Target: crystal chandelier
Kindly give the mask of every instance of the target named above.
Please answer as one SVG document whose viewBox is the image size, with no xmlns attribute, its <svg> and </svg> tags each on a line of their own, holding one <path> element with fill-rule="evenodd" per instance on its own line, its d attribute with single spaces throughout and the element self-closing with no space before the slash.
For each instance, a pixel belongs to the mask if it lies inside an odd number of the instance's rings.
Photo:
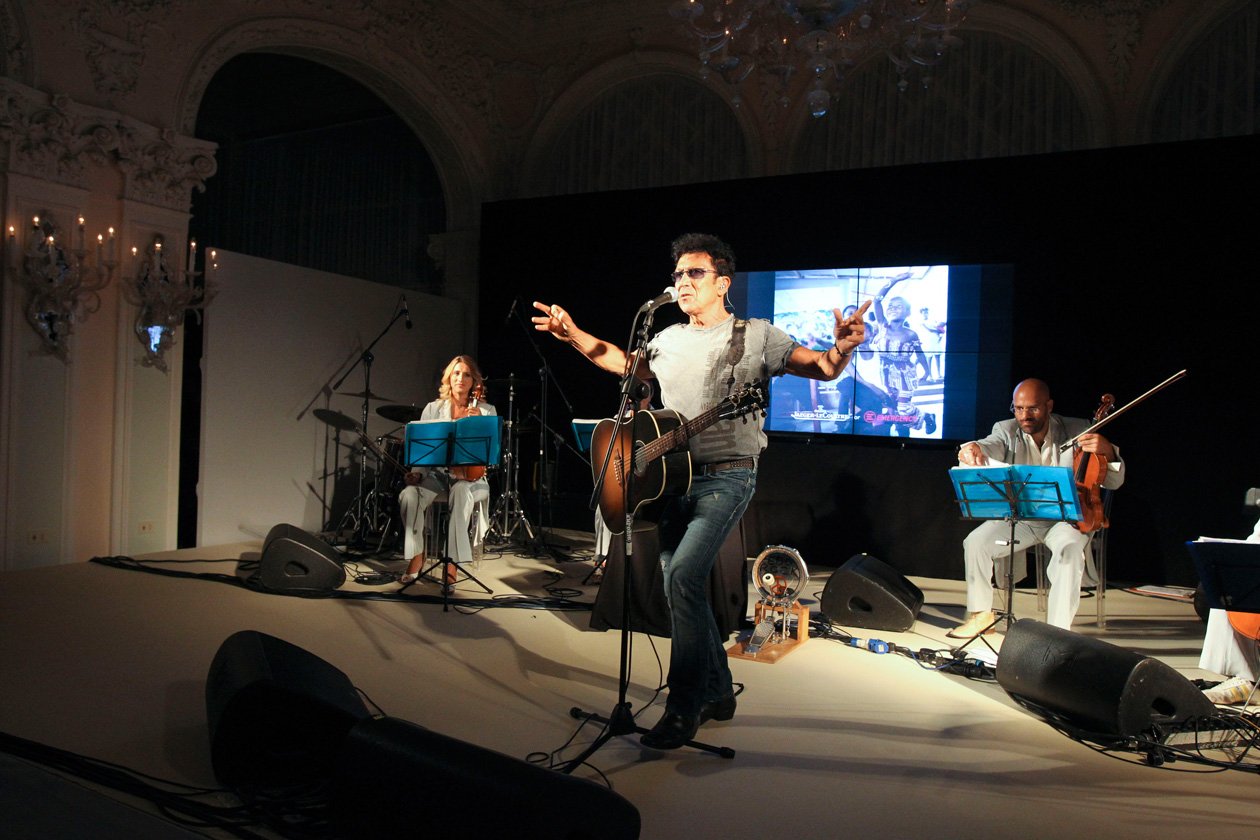
<svg viewBox="0 0 1260 840">
<path fill-rule="evenodd" d="M 844 73 L 872 56 L 884 55 L 893 63 L 899 76 L 898 87 L 905 91 L 912 76 L 926 86 L 931 82 L 930 72 L 960 40 L 952 34 L 976 0 L 704 0 L 673 0 L 669 13 L 684 22 L 689 32 L 700 40 L 701 77 L 717 72 L 734 90 L 734 104 L 740 105 L 739 87 L 756 68 L 765 94 L 786 108 L 794 76 L 799 70 L 812 79 L 805 99 L 813 116 L 821 118 L 837 95 Z"/>
</svg>

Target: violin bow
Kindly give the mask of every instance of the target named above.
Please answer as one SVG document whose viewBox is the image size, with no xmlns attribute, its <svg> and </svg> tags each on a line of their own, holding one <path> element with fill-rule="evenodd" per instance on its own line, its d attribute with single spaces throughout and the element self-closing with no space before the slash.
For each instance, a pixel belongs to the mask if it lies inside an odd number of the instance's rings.
<svg viewBox="0 0 1260 840">
<path fill-rule="evenodd" d="M 1134 406 L 1171 384 L 1187 376 L 1187 370 L 1181 370 L 1122 407 L 1113 411 L 1106 417 L 1090 426 L 1074 437 L 1063 444 L 1059 448 L 1060 454 L 1075 445 L 1079 438 L 1100 428 L 1115 419 Z"/>
</svg>

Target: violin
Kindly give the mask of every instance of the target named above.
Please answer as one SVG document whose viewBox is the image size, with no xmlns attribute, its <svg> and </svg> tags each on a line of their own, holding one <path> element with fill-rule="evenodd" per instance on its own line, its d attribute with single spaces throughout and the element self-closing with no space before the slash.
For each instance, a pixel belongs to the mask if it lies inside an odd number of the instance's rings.
<svg viewBox="0 0 1260 840">
<path fill-rule="evenodd" d="M 1107 476 L 1109 459 L 1095 453 L 1085 452 L 1077 443 L 1074 447 L 1073 470 L 1081 508 L 1081 518 L 1076 524 L 1081 533 L 1089 533 L 1096 530 L 1109 527 L 1109 522 L 1104 513 L 1101 495 L 1101 485 Z M 1093 418 L 1094 427 L 1101 423 L 1114 408 L 1115 398 L 1110 394 L 1104 394 Z"/>
<path fill-rule="evenodd" d="M 455 465 L 450 468 L 452 476 L 458 480 L 477 481 L 485 476 L 488 468 L 484 465 Z M 472 411 L 485 396 L 485 383 L 476 383 L 471 390 L 467 416 L 475 416 Z"/>
</svg>

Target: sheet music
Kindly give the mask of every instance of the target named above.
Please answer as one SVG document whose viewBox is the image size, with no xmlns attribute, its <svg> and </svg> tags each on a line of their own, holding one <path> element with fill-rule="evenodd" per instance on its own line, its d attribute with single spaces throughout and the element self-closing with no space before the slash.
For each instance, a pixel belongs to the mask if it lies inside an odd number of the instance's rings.
<svg viewBox="0 0 1260 840">
<path fill-rule="evenodd" d="M 1012 466 L 1012 465 L 999 460 L 990 458 L 988 462 L 980 467 L 981 468 L 989 467 L 1002 468 Z M 976 467 L 963 464 L 959 464 L 950 468 L 951 470 L 962 469 L 976 469 Z"/>
</svg>

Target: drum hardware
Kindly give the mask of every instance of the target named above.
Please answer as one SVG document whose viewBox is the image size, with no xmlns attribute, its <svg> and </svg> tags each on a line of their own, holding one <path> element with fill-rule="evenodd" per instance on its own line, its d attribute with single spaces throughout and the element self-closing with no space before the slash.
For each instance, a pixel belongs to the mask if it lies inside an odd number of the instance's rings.
<svg viewBox="0 0 1260 840">
<path fill-rule="evenodd" d="M 422 419 L 423 408 L 412 405 L 386 405 L 377 407 L 376 412 L 379 416 L 397 423 L 404 424 Z"/>
<path fill-rule="evenodd" d="M 338 394 L 362 399 L 362 420 L 358 430 L 362 439 L 366 440 L 369 420 L 370 401 L 375 400 L 393 403 L 399 402 L 374 393 L 371 388 L 371 368 L 375 359 L 372 350 L 399 320 L 407 318 L 407 327 L 411 325 L 404 298 L 401 294 L 391 320 L 369 345 L 362 351 L 357 361 L 332 385 L 332 390 Z M 366 480 L 367 453 L 372 449 L 365 443 L 361 449 L 358 477 L 358 492 L 355 502 L 342 518 L 342 522 L 335 531 L 339 538 L 345 531 L 345 527 L 353 523 L 346 545 L 368 545 L 374 534 L 380 534 L 376 550 L 382 551 L 389 533 L 380 530 L 379 516 L 380 512 L 379 489 L 376 484 L 369 490 Z M 363 369 L 363 390 L 356 392 L 343 392 L 339 390 L 348 377 L 361 365 Z M 380 473 L 378 460 L 377 478 Z"/>
<path fill-rule="evenodd" d="M 507 410 L 504 423 L 505 439 L 503 449 L 503 460 L 504 464 L 502 492 L 490 517 L 491 523 L 485 540 L 500 543 L 510 542 L 519 530 L 523 529 L 529 541 L 535 541 L 534 531 L 522 508 L 519 495 L 518 430 L 516 419 L 516 397 L 518 390 L 524 391 L 527 387 L 534 387 L 535 383 L 512 376 L 505 379 L 490 380 L 485 383 L 493 392 L 497 389 L 507 389 Z"/>
<path fill-rule="evenodd" d="M 355 392 L 336 391 L 336 393 L 346 396 L 368 400 L 374 400 L 390 402 L 398 402 L 396 400 L 376 394 L 368 389 L 363 390 L 365 391 Z"/>
</svg>

